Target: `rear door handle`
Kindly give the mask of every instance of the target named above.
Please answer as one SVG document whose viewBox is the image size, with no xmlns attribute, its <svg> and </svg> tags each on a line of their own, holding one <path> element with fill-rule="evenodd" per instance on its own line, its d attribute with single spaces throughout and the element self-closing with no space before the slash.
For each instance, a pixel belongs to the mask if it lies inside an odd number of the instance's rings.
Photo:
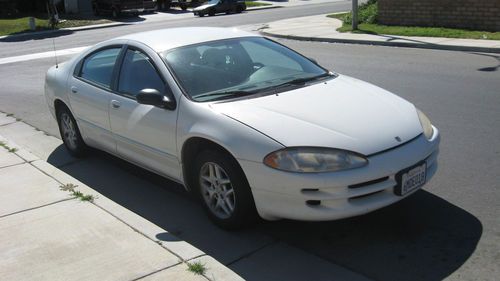
<svg viewBox="0 0 500 281">
<path fill-rule="evenodd" d="M 73 86 L 71 88 L 71 92 L 73 93 L 77 93 L 78 91 L 77 87 Z"/>
<path fill-rule="evenodd" d="M 115 107 L 115 109 L 120 107 L 121 105 L 121 103 L 119 101 L 115 100 L 111 100 L 111 104 L 114 109 Z"/>
</svg>

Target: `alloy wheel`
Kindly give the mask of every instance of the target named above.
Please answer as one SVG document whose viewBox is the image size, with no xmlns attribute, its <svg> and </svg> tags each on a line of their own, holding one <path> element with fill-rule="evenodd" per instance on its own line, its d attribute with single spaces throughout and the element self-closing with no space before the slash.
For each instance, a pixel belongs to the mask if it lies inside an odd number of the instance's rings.
<svg viewBox="0 0 500 281">
<path fill-rule="evenodd" d="M 70 148 L 76 150 L 77 148 L 77 134 L 76 127 L 71 118 L 68 114 L 64 112 L 64 113 L 61 114 L 61 121 L 60 119 L 61 124 L 62 136 L 65 141 Z"/>
<path fill-rule="evenodd" d="M 235 211 L 236 201 L 235 193 L 229 177 L 224 169 L 216 163 L 208 162 L 201 167 L 199 179 L 203 198 L 210 211 L 217 217 L 221 219 L 226 219 L 231 217 Z"/>
</svg>

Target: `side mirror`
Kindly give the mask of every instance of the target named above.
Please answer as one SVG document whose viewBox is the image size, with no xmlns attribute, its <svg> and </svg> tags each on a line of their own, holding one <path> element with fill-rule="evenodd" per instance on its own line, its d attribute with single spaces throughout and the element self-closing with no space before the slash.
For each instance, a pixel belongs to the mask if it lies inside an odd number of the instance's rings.
<svg viewBox="0 0 500 281">
<path fill-rule="evenodd" d="M 136 97 L 137 102 L 141 104 L 151 105 L 171 110 L 175 109 L 176 105 L 175 100 L 169 91 L 165 91 L 168 93 L 166 95 L 161 93 L 155 89 L 142 89 Z"/>
</svg>

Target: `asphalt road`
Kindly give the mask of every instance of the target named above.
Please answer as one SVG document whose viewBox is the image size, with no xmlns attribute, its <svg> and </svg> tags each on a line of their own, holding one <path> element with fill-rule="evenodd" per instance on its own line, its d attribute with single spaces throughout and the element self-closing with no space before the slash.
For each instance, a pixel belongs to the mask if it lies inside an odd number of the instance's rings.
<svg viewBox="0 0 500 281">
<path fill-rule="evenodd" d="M 94 153 L 91 157 L 60 168 L 106 196 L 208 253 L 248 280 L 336 280 L 335 276 L 326 277 L 328 263 L 337 264 L 375 280 L 493 280 L 500 276 L 500 203 L 500 56 L 492 54 L 307 42 L 278 40 L 286 45 L 317 60 L 327 68 L 374 83 L 395 93 L 412 102 L 426 113 L 441 131 L 442 139 L 438 173 L 423 190 L 395 205 L 361 217 L 331 222 L 311 223 L 290 221 L 264 222 L 252 229 L 234 233 L 223 232 L 207 222 L 201 209 L 181 191 L 177 185 L 102 153 Z M 49 115 L 43 96 L 43 76 L 48 67 L 54 63 L 52 57 L 11 64 L 0 65 L 0 111 L 11 113 L 40 129 L 58 136 L 54 122 Z M 239 17 L 235 16 L 194 19 L 83 31 L 56 37 L 62 49 L 88 45 L 106 38 L 136 31 L 171 26 L 201 25 L 228 26 L 254 24 L 286 17 L 323 13 L 326 8 L 333 10 L 348 7 L 350 3 L 333 4 L 261 11 Z M 0 57 L 50 50 L 50 37 L 39 41 L 0 42 Z M 302 255 L 318 261 L 310 264 L 294 264 L 295 258 Z M 61 146 L 49 161 L 56 162 L 57 155 L 65 152 Z"/>
</svg>

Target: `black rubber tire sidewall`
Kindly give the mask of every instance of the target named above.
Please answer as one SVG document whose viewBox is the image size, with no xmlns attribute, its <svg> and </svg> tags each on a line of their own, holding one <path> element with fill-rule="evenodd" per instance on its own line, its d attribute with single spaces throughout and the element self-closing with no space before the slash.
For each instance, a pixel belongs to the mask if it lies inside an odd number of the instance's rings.
<svg viewBox="0 0 500 281">
<path fill-rule="evenodd" d="M 232 157 L 224 153 L 214 150 L 204 150 L 196 157 L 193 174 L 194 178 L 193 181 L 195 188 L 195 192 L 198 198 L 209 217 L 215 224 L 224 229 L 229 230 L 239 229 L 254 224 L 258 216 L 255 207 L 253 196 L 247 180 L 237 161 Z M 211 162 L 215 163 L 224 169 L 231 181 L 232 186 L 234 190 L 236 199 L 235 210 L 232 216 L 227 219 L 222 219 L 215 216 L 206 204 L 201 191 L 201 187 L 199 181 L 199 176 L 201 168 L 207 162 Z"/>
<path fill-rule="evenodd" d="M 85 156 L 88 150 L 88 147 L 83 140 L 82 135 L 81 137 L 80 131 L 75 119 L 69 110 L 65 107 L 61 107 L 58 111 L 57 117 L 57 121 L 61 138 L 66 148 L 71 155 L 78 158 Z M 63 135 L 61 124 L 61 115 L 64 113 L 68 114 L 74 125 L 76 129 L 77 141 L 77 145 L 76 149 L 72 149 L 66 142 Z"/>
</svg>

